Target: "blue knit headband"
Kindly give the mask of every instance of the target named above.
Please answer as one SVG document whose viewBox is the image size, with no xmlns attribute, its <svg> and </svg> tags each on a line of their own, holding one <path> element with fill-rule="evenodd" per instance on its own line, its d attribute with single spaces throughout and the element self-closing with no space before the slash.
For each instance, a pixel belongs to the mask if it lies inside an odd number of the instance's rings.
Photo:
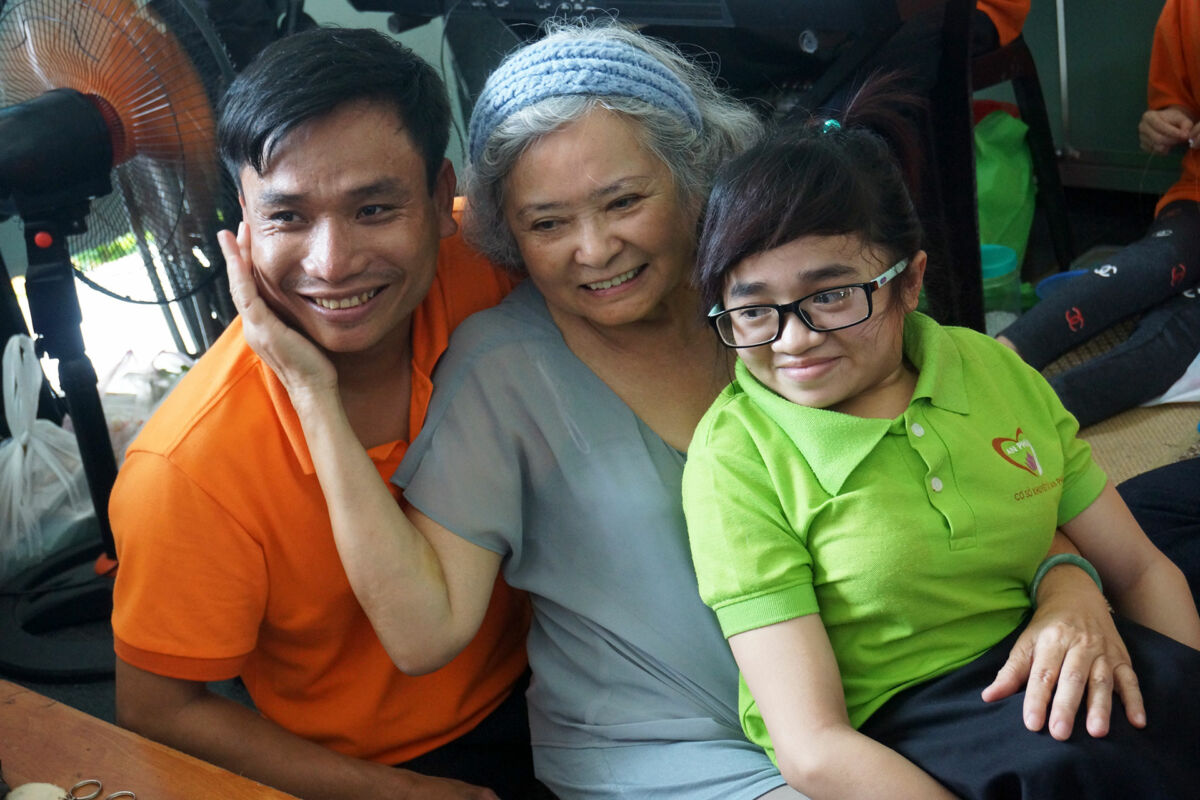
<svg viewBox="0 0 1200 800">
<path fill-rule="evenodd" d="M 565 41 L 551 37 L 526 46 L 505 60 L 488 79 L 472 113 L 469 129 L 469 154 L 472 164 L 477 161 L 495 128 L 515 113 L 550 97 L 573 95 L 630 97 L 642 100 L 655 107 L 685 117 L 696 129 L 702 126 L 700 113 L 692 92 L 678 77 L 648 53 L 622 41 Z"/>
</svg>

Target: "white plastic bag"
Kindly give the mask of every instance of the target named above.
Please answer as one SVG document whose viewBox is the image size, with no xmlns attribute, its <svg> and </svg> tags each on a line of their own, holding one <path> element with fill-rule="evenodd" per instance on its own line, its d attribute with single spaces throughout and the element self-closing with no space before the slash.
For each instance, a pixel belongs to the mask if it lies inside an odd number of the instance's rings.
<svg viewBox="0 0 1200 800">
<path fill-rule="evenodd" d="M 120 361 L 99 383 L 101 401 L 117 463 L 123 463 L 125 450 L 161 402 L 186 372 L 196 362 L 190 357 L 174 351 L 160 351 L 147 363 L 128 350 Z"/>
<path fill-rule="evenodd" d="M 74 539 L 88 528 L 76 524 L 82 517 L 94 513 L 77 443 L 73 435 L 50 421 L 36 418 L 38 396 L 44 375 L 29 336 L 19 334 L 11 337 L 4 350 L 2 365 L 4 412 L 12 437 L 0 442 L 0 584 L 24 568 L 32 566 L 54 551 L 75 543 Z"/>
</svg>

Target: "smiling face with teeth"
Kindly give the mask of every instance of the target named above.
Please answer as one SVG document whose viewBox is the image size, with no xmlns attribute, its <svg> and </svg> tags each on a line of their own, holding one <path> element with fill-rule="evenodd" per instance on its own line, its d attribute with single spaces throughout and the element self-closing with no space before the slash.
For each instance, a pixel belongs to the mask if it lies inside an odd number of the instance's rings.
<svg viewBox="0 0 1200 800">
<path fill-rule="evenodd" d="M 354 101 L 296 129 L 274 147 L 263 174 L 246 165 L 241 172 L 243 214 L 250 231 L 251 255 L 262 293 L 276 313 L 305 334 L 337 362 L 340 354 L 403 353 L 412 312 L 425 296 L 435 273 L 440 240 L 458 229 L 451 212 L 455 180 L 452 167 L 445 161 L 431 195 L 427 182 L 425 164 L 395 112 L 383 104 Z"/>
<path fill-rule="evenodd" d="M 560 322 L 565 315 L 603 326 L 619 325 L 652 318 L 688 288 L 687 281 L 694 260 L 696 211 L 681 204 L 673 177 L 664 162 L 640 143 L 638 125 L 614 112 L 598 109 L 534 142 L 519 159 L 505 182 L 504 214 L 517 242 L 527 272 Z"/>
<path fill-rule="evenodd" d="M 807 407 L 828 409 L 860 417 L 891 418 L 901 414 L 911 401 L 917 371 L 903 359 L 904 316 L 916 308 L 927 256 L 921 250 L 912 256 L 903 278 L 889 282 L 871 295 L 872 313 L 863 323 L 837 330 L 820 332 L 809 329 L 794 312 L 786 315 L 780 337 L 771 343 L 737 350 L 738 356 L 755 379 L 785 399 Z M 762 303 L 783 304 L 827 289 L 870 281 L 884 273 L 893 262 L 893 253 L 866 244 L 858 235 L 842 234 L 834 236 L 808 235 L 768 250 L 745 257 L 728 272 L 722 301 L 727 309 Z"/>
</svg>

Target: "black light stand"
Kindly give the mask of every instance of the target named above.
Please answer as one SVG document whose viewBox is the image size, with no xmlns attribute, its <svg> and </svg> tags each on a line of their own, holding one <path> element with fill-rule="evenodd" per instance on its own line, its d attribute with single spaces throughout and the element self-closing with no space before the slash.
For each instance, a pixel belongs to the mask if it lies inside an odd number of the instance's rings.
<svg viewBox="0 0 1200 800">
<path fill-rule="evenodd" d="M 111 560 L 116 554 L 107 512 L 109 494 L 115 480 L 117 468 L 98 390 L 98 378 L 92 364 L 85 354 L 81 331 L 82 314 L 74 284 L 74 273 L 66 245 L 66 235 L 84 232 L 88 204 L 84 202 L 81 206 L 44 220 L 25 220 L 25 238 L 29 261 L 25 282 L 31 318 L 39 353 L 58 360 L 59 381 L 78 443 L 87 482 L 99 524 L 104 551 Z"/>
<path fill-rule="evenodd" d="M 81 314 L 66 237 L 85 231 L 90 199 L 109 193 L 113 151 L 109 129 L 94 100 L 71 90 L 53 90 L 23 104 L 0 110 L 0 213 L 14 211 L 24 219 L 27 258 L 26 287 L 38 352 L 59 360 L 59 379 L 76 437 L 96 516 L 83 521 L 99 530 L 97 539 L 62 552 L 12 578 L 0 593 L 0 672 L 34 680 L 83 680 L 110 677 L 115 665 L 110 632 L 99 639 L 49 636 L 55 630 L 88 622 L 107 621 L 112 609 L 112 571 L 96 564 L 115 564 L 115 549 L 107 512 L 108 499 L 116 474 L 116 463 L 100 400 L 96 373 L 85 353 L 80 328 Z"/>
</svg>

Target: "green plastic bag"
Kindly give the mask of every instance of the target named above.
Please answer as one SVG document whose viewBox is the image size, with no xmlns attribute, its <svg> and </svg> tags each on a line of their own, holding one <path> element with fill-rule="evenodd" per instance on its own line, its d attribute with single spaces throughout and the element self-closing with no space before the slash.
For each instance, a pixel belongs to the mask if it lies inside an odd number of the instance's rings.
<svg viewBox="0 0 1200 800">
<path fill-rule="evenodd" d="M 1005 245 L 1016 252 L 1018 265 L 1023 264 L 1035 208 L 1035 186 L 1031 158 L 1026 141 L 1027 125 L 1007 112 L 999 110 L 990 113 L 978 122 L 974 129 L 974 142 L 980 238 L 980 243 Z"/>
</svg>

